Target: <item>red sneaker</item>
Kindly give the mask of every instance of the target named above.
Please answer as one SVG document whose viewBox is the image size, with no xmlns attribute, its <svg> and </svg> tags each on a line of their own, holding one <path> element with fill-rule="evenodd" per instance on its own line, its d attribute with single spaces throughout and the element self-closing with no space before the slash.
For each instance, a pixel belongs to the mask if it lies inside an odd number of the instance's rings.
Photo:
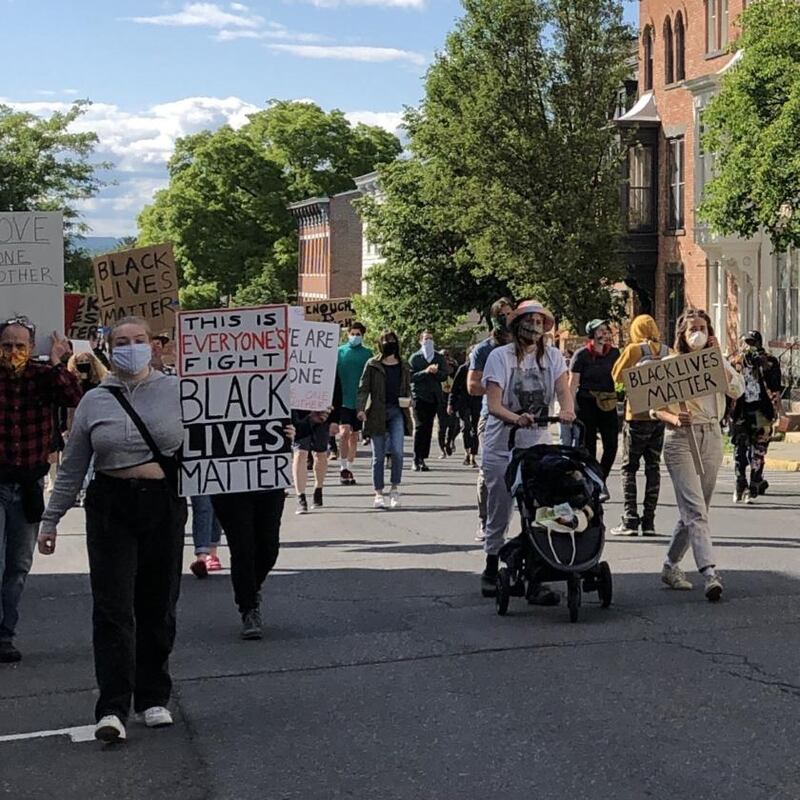
<svg viewBox="0 0 800 800">
<path fill-rule="evenodd" d="M 198 556 L 195 561 L 190 566 L 190 570 L 199 580 L 208 576 L 208 565 L 206 559 Z"/>
<path fill-rule="evenodd" d="M 216 555 L 210 554 L 206 560 L 206 567 L 208 572 L 213 572 L 222 570 L 223 568 L 219 559 Z"/>
</svg>

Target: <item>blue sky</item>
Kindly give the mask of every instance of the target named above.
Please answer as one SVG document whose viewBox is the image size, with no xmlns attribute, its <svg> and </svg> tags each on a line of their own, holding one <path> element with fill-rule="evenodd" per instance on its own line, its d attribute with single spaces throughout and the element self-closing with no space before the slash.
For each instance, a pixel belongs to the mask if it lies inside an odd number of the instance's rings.
<svg viewBox="0 0 800 800">
<path fill-rule="evenodd" d="M 96 130 L 101 140 L 97 157 L 115 162 L 115 183 L 86 205 L 85 216 L 97 236 L 134 234 L 136 214 L 165 181 L 165 166 L 176 137 L 225 123 L 242 124 L 248 113 L 274 99 L 309 98 L 326 108 L 340 108 L 354 121 L 364 121 L 395 129 L 403 107 L 420 101 L 425 69 L 461 11 L 459 0 L 251 0 L 247 3 L 145 0 L 0 0 L 0 18 L 6 34 L 0 53 L 0 69 L 6 78 L 0 87 L 0 102 L 46 114 L 78 98 L 89 98 L 94 104 L 78 127 Z M 635 25 L 638 2 L 626 2 L 626 18 Z"/>
</svg>

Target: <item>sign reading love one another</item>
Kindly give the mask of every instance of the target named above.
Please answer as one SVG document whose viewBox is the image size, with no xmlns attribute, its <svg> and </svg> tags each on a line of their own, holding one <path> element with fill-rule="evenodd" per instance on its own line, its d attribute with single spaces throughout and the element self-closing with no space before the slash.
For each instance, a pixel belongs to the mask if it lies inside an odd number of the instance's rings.
<svg viewBox="0 0 800 800">
<path fill-rule="evenodd" d="M 728 386 L 727 375 L 721 350 L 717 347 L 654 361 L 649 361 L 625 371 L 623 377 L 632 414 L 644 413 L 652 409 L 657 409 L 726 391 Z"/>
</svg>

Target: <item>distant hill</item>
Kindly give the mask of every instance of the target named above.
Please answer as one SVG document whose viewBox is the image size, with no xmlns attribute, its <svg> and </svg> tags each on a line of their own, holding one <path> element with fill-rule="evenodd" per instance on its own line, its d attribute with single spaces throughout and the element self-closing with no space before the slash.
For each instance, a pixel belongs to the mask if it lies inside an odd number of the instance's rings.
<svg viewBox="0 0 800 800">
<path fill-rule="evenodd" d="M 77 240 L 76 245 L 86 250 L 93 255 L 105 253 L 109 252 L 115 249 L 119 246 L 119 238 L 113 237 L 104 237 L 88 236 Z"/>
</svg>

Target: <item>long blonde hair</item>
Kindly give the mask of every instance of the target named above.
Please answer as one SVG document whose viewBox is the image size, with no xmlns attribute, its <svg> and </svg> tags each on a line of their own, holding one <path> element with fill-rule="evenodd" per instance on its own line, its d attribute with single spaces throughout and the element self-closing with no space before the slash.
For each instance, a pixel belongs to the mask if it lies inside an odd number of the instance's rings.
<svg viewBox="0 0 800 800">
<path fill-rule="evenodd" d="M 77 368 L 78 360 L 87 361 L 90 365 L 90 371 L 89 376 L 92 383 L 99 384 L 107 376 L 108 372 L 106 368 L 93 352 L 83 352 L 81 353 L 73 354 L 69 359 L 67 363 L 67 370 L 78 377 L 80 373 Z"/>
</svg>

